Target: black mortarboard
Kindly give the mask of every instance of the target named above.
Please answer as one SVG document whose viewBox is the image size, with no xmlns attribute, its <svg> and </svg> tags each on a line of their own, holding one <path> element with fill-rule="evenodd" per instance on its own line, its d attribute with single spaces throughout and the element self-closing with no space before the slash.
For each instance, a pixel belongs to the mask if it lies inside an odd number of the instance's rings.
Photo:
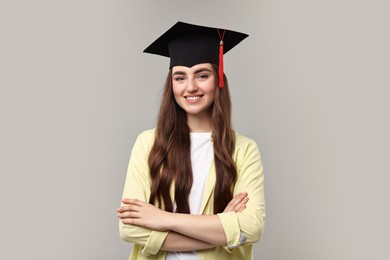
<svg viewBox="0 0 390 260">
<path fill-rule="evenodd" d="M 211 63 L 219 65 L 220 71 L 220 87 L 224 87 L 223 76 L 223 54 L 226 53 L 248 36 L 247 34 L 229 30 L 202 26 L 180 22 L 179 21 L 144 50 L 145 53 L 155 54 L 170 57 L 170 69 L 174 66 L 184 66 L 191 67 L 200 63 Z"/>
</svg>

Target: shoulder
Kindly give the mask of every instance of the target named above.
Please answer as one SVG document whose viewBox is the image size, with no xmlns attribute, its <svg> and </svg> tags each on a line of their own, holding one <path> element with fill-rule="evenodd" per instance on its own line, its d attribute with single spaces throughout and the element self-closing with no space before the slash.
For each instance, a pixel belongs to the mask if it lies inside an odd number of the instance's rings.
<svg viewBox="0 0 390 260">
<path fill-rule="evenodd" d="M 136 140 L 134 146 L 136 149 L 149 150 L 152 146 L 154 142 L 155 136 L 155 129 L 147 129 L 149 130 L 145 130 L 138 135 Z"/>
<path fill-rule="evenodd" d="M 137 140 L 150 141 L 150 140 L 153 141 L 155 136 L 155 128 L 151 129 L 145 130 L 138 135 Z"/>
<path fill-rule="evenodd" d="M 256 143 L 253 139 L 238 133 L 236 133 L 236 143 L 235 150 L 233 154 L 233 158 L 236 163 L 237 170 L 237 174 L 241 176 L 243 174 L 253 174 L 253 176 L 258 176 L 262 174 L 262 167 L 263 169 L 262 163 L 261 154 L 259 149 Z"/>
<path fill-rule="evenodd" d="M 238 166 L 242 163 L 252 159 L 260 161 L 261 160 L 261 156 L 260 151 L 256 142 L 251 138 L 236 132 L 235 135 L 236 138 L 235 143 L 235 150 L 233 154 L 233 157 L 236 162 Z"/>
<path fill-rule="evenodd" d="M 235 142 L 236 150 L 239 149 L 247 147 L 257 147 L 257 146 L 256 142 L 252 139 L 244 135 L 237 132 L 235 132 Z"/>
</svg>

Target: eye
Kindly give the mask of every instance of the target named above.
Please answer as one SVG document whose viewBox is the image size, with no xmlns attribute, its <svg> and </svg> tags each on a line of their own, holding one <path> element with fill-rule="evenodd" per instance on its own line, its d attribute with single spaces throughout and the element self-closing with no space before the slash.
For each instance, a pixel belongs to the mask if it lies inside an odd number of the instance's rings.
<svg viewBox="0 0 390 260">
<path fill-rule="evenodd" d="M 181 76 L 177 76 L 172 79 L 175 81 L 180 82 L 184 81 L 185 78 Z"/>
<path fill-rule="evenodd" d="M 207 74 L 199 74 L 198 77 L 198 79 L 206 79 L 210 76 Z"/>
</svg>

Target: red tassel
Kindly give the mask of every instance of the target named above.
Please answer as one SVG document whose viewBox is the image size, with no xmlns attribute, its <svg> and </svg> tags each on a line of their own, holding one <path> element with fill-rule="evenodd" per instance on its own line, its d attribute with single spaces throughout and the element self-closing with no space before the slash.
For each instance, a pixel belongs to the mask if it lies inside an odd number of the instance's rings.
<svg viewBox="0 0 390 260">
<path fill-rule="evenodd" d="M 224 50 L 223 46 L 223 42 L 222 39 L 220 43 L 219 54 L 219 87 L 222 88 L 224 87 L 224 69 L 223 56 Z"/>
<path fill-rule="evenodd" d="M 223 39 L 225 34 L 225 29 L 223 32 L 222 37 L 219 30 L 220 29 L 217 29 L 220 40 L 219 57 L 219 87 L 222 89 L 224 86 L 224 60 L 223 62 L 224 49 L 223 45 L 224 45 Z"/>
</svg>

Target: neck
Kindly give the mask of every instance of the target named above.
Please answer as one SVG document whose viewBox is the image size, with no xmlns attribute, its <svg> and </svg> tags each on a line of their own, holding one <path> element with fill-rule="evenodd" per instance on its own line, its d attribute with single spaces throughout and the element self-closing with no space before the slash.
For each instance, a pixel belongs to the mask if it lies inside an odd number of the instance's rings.
<svg viewBox="0 0 390 260">
<path fill-rule="evenodd" d="M 212 132 L 213 128 L 212 124 L 211 117 L 209 114 L 197 115 L 189 115 L 188 113 L 187 118 L 187 123 L 189 127 L 191 132 Z"/>
</svg>

